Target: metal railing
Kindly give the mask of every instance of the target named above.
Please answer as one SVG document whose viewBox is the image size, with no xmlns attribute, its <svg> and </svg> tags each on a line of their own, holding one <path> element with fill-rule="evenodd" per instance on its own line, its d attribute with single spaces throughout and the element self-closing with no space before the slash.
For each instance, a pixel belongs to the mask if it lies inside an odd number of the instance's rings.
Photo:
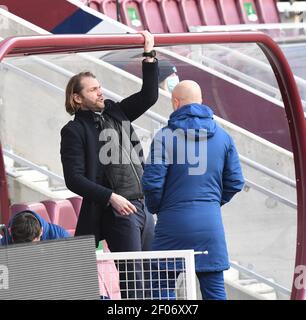
<svg viewBox="0 0 306 320">
<path fill-rule="evenodd" d="M 63 177 L 54 173 L 47 169 L 43 168 L 36 164 L 22 157 L 17 155 L 10 151 L 4 148 L 3 149 L 3 155 L 13 160 L 20 165 L 28 167 L 41 173 L 47 176 L 48 178 L 53 179 L 64 184 L 65 184 L 65 181 Z"/>
<path fill-rule="evenodd" d="M 259 24 L 243 24 L 231 25 L 199 26 L 192 26 L 190 27 L 190 31 L 195 32 L 207 32 L 228 31 L 230 32 L 235 31 L 249 31 L 272 30 L 284 30 L 301 29 L 305 30 L 306 28 L 306 23 L 267 23 L 261 24 L 257 23 Z"/>
<path fill-rule="evenodd" d="M 203 55 L 202 58 L 202 64 L 204 60 L 207 64 L 204 65 L 210 65 L 216 68 L 218 68 L 230 75 L 239 78 L 239 79 L 251 84 L 254 86 L 258 87 L 264 91 L 266 91 L 273 97 L 277 97 L 277 96 L 281 97 L 280 93 L 278 89 L 268 84 L 249 75 L 226 65 L 211 58 Z M 282 99 L 277 98 L 280 100 Z"/>
<path fill-rule="evenodd" d="M 210 57 L 204 56 L 206 55 L 201 55 L 201 62 L 203 65 L 203 61 L 207 62 L 223 71 L 231 75 L 239 78 L 250 84 L 258 87 L 262 89 L 267 92 L 271 96 L 275 98 L 280 101 L 282 101 L 281 94 L 279 89 L 261 80 L 259 80 L 249 75 L 224 64 Z M 257 59 L 243 53 L 237 50 L 224 46 L 215 44 L 210 46 L 221 50 L 230 52 L 235 57 L 248 64 L 251 62 L 255 69 L 259 69 L 266 72 L 272 72 L 270 65 L 267 64 Z M 306 91 L 306 80 L 303 79 L 295 75 L 294 77 L 300 89 Z M 302 99 L 302 104 L 305 110 L 306 108 L 306 101 Z"/>
<path fill-rule="evenodd" d="M 253 57 L 252 57 L 232 48 L 229 48 L 229 47 L 216 44 L 213 44 L 212 47 L 218 48 L 224 51 L 230 52 L 232 54 L 236 57 L 247 63 L 251 63 L 255 66 L 253 67 L 262 69 L 262 70 L 271 72 L 272 70 L 270 65 Z M 294 76 L 295 80 L 296 80 L 297 84 L 304 88 L 306 88 L 306 80 L 297 76 Z"/>
<path fill-rule="evenodd" d="M 253 278 L 261 282 L 266 284 L 274 289 L 278 292 L 279 292 L 288 296 L 290 296 L 291 292 L 291 290 L 272 281 L 267 278 L 262 276 L 255 272 L 249 269 L 231 261 L 230 263 L 231 267 L 239 271 L 240 272 L 252 277 Z"/>
</svg>

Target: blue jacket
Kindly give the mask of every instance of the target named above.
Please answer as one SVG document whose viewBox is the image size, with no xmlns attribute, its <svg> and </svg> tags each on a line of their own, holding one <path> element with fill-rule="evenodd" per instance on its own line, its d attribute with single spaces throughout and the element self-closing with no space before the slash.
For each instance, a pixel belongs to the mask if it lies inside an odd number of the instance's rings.
<svg viewBox="0 0 306 320">
<path fill-rule="evenodd" d="M 196 104 L 192 104 L 184 106 L 172 113 L 168 122 L 168 126 L 159 131 L 152 142 L 150 155 L 144 169 L 143 184 L 146 205 L 149 211 L 158 215 L 153 243 L 153 250 L 164 250 L 193 249 L 197 251 L 208 251 L 208 255 L 196 255 L 196 270 L 205 272 L 214 271 L 220 271 L 229 268 L 229 264 L 221 213 L 220 207 L 231 200 L 234 195 L 242 189 L 244 181 L 237 152 L 233 140 L 227 132 L 217 125 L 213 118 L 213 112 L 208 106 Z"/>
<path fill-rule="evenodd" d="M 60 226 L 53 224 L 47 222 L 35 212 L 34 211 L 30 211 L 39 221 L 43 229 L 43 233 L 40 239 L 41 241 L 46 240 L 58 239 L 70 237 L 69 233 L 63 228 Z M 8 242 L 5 236 L 1 239 L 1 245 L 12 244 L 12 239 L 10 234 L 8 234 Z M 9 228 L 10 228 L 12 224 L 14 218 L 13 216 L 9 222 L 8 227 Z"/>
</svg>

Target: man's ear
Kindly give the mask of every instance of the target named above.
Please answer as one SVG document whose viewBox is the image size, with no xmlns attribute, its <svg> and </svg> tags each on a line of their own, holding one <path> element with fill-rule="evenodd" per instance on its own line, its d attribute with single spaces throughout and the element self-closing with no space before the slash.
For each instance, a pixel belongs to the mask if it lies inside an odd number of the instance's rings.
<svg viewBox="0 0 306 320">
<path fill-rule="evenodd" d="M 40 235 L 32 240 L 34 242 L 41 241 L 41 239 L 43 232 L 43 228 L 41 228 Z"/>
<path fill-rule="evenodd" d="M 73 99 L 77 104 L 81 104 L 82 103 L 82 99 L 80 95 L 76 93 L 73 94 Z"/>
<path fill-rule="evenodd" d="M 179 107 L 179 103 L 181 103 L 178 101 L 180 100 L 174 97 L 173 100 L 173 108 L 175 112 Z"/>
</svg>

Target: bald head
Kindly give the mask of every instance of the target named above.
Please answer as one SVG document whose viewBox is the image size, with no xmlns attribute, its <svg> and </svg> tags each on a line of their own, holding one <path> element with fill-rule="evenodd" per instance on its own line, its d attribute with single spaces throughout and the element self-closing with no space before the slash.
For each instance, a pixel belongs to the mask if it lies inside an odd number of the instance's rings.
<svg viewBox="0 0 306 320">
<path fill-rule="evenodd" d="M 173 109 L 176 110 L 185 105 L 194 103 L 201 104 L 202 104 L 202 94 L 200 86 L 194 81 L 190 80 L 184 80 L 179 83 L 174 89 L 172 93 L 172 101 Z"/>
</svg>

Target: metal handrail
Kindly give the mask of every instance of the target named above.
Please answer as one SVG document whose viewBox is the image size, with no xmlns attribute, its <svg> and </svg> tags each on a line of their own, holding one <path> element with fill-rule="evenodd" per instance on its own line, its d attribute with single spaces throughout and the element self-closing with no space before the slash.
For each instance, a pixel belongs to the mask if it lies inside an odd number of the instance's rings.
<svg viewBox="0 0 306 320">
<path fill-rule="evenodd" d="M 277 200 L 281 203 L 282 203 L 294 209 L 297 209 L 297 204 L 294 202 L 285 198 L 285 197 L 279 195 L 253 182 L 248 179 L 245 178 L 245 186 L 248 187 L 252 188 L 260 192 Z"/>
<path fill-rule="evenodd" d="M 23 76 L 43 86 L 56 92 L 57 93 L 64 94 L 64 90 L 49 82 L 24 70 L 13 65 L 9 63 L 5 62 L 1 62 L 1 64 L 5 66 L 6 68 L 11 70 L 22 76 Z"/>
<path fill-rule="evenodd" d="M 280 96 L 280 94 L 279 90 L 272 86 L 264 82 L 246 74 L 231 67 L 227 66 L 226 65 L 206 56 L 202 55 L 202 59 L 211 64 L 222 69 L 222 71 L 230 73 L 231 75 L 239 77 L 239 78 L 244 80 L 251 84 L 259 87 L 267 91 L 274 96 Z"/>
<path fill-rule="evenodd" d="M 251 61 L 255 66 L 265 70 L 266 71 L 271 71 L 271 66 L 262 61 L 259 60 L 253 57 L 247 55 L 239 51 L 229 47 L 216 44 L 212 45 L 210 45 L 216 47 L 234 54 L 234 55 L 238 57 L 242 60 L 249 63 Z M 306 87 L 306 80 L 300 77 L 294 75 L 294 77 L 297 83 L 303 87 Z"/>
<path fill-rule="evenodd" d="M 245 54 L 239 51 L 222 45 L 215 44 L 210 46 L 222 49 L 223 51 L 227 51 L 233 54 L 240 59 L 248 63 L 252 62 L 255 66 L 260 68 L 265 71 L 271 71 L 271 66 L 259 60 Z M 225 65 L 211 58 L 207 57 L 203 55 L 201 57 L 202 60 L 210 60 L 210 62 L 218 66 L 224 70 L 245 79 L 245 80 L 249 82 L 253 82 L 261 87 L 265 83 L 263 82 L 243 73 Z M 280 95 L 279 89 L 268 84 L 265 84 L 264 89 L 269 91 L 276 96 Z M 297 83 L 301 88 L 306 89 L 306 80 L 295 75 L 294 76 Z M 306 101 L 302 99 L 302 104 L 306 107 Z"/>
<path fill-rule="evenodd" d="M 195 26 L 190 27 L 191 32 L 209 32 L 214 31 L 212 32 L 223 31 L 250 31 L 269 30 L 290 29 L 305 29 L 306 27 L 306 23 L 266 23 L 262 24 L 247 24 L 227 25 Z"/>
<path fill-rule="evenodd" d="M 63 177 L 54 173 L 47 169 L 43 168 L 28 160 L 11 152 L 4 148 L 3 149 L 3 154 L 8 157 L 12 159 L 18 163 L 25 166 L 35 170 L 45 175 L 49 178 L 53 179 L 64 184 L 65 184 L 65 181 Z"/>
<path fill-rule="evenodd" d="M 290 297 L 291 292 L 289 289 L 276 283 L 275 283 L 253 271 L 238 264 L 231 261 L 230 262 L 231 267 L 241 272 L 253 277 L 257 280 L 261 281 L 261 282 L 266 284 L 273 288 L 279 292 L 284 293 L 282 294 L 289 295 Z"/>
<path fill-rule="evenodd" d="M 269 176 L 294 188 L 296 188 L 296 184 L 295 180 L 289 178 L 279 173 L 260 164 L 242 155 L 239 155 L 241 162 L 249 166 L 268 175 Z"/>
</svg>

